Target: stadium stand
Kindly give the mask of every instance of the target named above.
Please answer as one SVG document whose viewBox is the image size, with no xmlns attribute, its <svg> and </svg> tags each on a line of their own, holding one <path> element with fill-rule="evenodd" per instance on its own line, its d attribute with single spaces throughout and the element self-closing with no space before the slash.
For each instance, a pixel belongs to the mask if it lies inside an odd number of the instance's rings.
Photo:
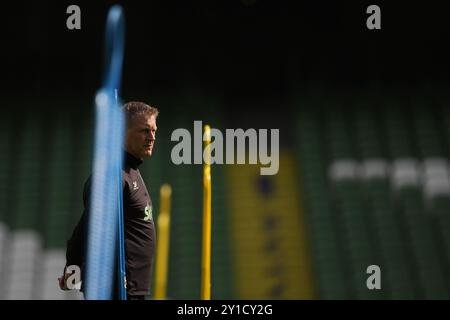
<svg viewBox="0 0 450 320">
<path fill-rule="evenodd" d="M 382 99 L 367 95 L 354 95 L 350 98 L 343 96 L 321 96 L 302 100 L 295 105 L 290 121 L 282 130 L 292 130 L 292 145 L 282 151 L 280 171 L 276 177 L 260 178 L 258 166 L 213 166 L 212 299 L 258 298 L 268 299 L 448 299 L 450 295 L 450 275 L 446 272 L 450 267 L 450 112 L 442 98 L 412 100 L 400 95 Z M 0 281 L 0 299 L 81 299 L 79 292 L 60 292 L 56 280 L 63 268 L 66 242 L 82 211 L 82 187 L 90 172 L 92 151 L 93 115 L 89 108 L 78 109 L 74 100 L 66 111 L 54 106 L 51 124 L 35 109 L 22 114 L 2 112 L 0 119 Z M 191 132 L 194 119 L 223 130 L 225 126 L 223 108 L 214 98 L 207 99 L 188 93 L 181 97 L 160 97 L 158 103 L 173 111 L 167 116 L 163 108 L 158 123 L 158 140 L 153 157 L 142 166 L 142 173 L 152 196 L 154 219 L 158 216 L 160 185 L 170 183 L 173 189 L 171 242 L 169 264 L 168 299 L 198 299 L 200 290 L 202 183 L 201 165 L 175 166 L 170 161 L 170 134 L 176 128 L 186 128 Z M 367 289 L 367 267 L 378 265 L 381 271 L 381 290 Z"/>
</svg>

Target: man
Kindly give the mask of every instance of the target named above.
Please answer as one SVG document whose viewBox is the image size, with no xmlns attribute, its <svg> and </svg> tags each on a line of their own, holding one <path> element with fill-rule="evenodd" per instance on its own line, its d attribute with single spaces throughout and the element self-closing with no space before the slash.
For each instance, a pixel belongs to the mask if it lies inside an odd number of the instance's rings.
<svg viewBox="0 0 450 320">
<path fill-rule="evenodd" d="M 127 287 L 127 299 L 150 299 L 151 280 L 156 237 L 152 213 L 152 204 L 151 199 L 138 168 L 144 159 L 151 156 L 155 141 L 157 128 L 156 121 L 159 111 L 155 108 L 141 102 L 127 102 L 123 108 L 126 120 L 125 155 L 123 173 L 123 181 L 124 237 Z M 83 196 L 84 208 L 83 215 L 74 230 L 72 236 L 67 242 L 66 263 L 63 277 L 58 279 L 61 289 L 67 290 L 67 279 L 71 274 L 65 271 L 69 265 L 78 265 L 82 271 L 82 279 L 85 261 L 86 237 L 90 196 L 90 177 L 85 183 Z M 114 298 L 118 297 L 117 282 L 115 286 Z"/>
</svg>

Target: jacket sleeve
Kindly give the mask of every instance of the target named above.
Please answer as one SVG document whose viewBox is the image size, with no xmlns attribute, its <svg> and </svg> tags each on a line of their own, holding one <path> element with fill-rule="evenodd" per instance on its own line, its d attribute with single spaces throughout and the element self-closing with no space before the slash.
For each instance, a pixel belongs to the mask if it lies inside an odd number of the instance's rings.
<svg viewBox="0 0 450 320">
<path fill-rule="evenodd" d="M 90 200 L 91 178 L 90 176 L 84 185 L 83 198 L 84 209 L 81 217 L 73 231 L 71 238 L 67 241 L 66 260 L 66 266 L 73 265 L 77 265 L 81 268 L 83 266 L 85 259 L 86 242 L 87 238 L 88 216 L 89 218 Z"/>
</svg>

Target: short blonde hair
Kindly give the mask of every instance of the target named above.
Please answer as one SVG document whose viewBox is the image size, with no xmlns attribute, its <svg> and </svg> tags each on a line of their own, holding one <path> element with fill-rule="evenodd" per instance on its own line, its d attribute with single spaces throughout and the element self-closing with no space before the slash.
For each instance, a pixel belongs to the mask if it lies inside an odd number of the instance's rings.
<svg viewBox="0 0 450 320">
<path fill-rule="evenodd" d="M 132 101 L 124 104 L 123 109 L 125 115 L 127 126 L 131 121 L 131 120 L 137 116 L 141 115 L 145 115 L 149 117 L 154 116 L 156 119 L 160 111 L 155 107 L 153 107 L 145 103 L 137 101 Z"/>
</svg>

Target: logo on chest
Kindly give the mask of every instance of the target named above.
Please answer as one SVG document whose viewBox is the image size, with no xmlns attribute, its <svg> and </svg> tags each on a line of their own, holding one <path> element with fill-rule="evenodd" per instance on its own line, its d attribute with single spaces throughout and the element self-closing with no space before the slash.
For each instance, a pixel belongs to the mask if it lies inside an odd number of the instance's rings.
<svg viewBox="0 0 450 320">
<path fill-rule="evenodd" d="M 132 186 L 133 184 L 133 191 L 136 190 L 140 189 L 139 188 L 139 186 L 138 186 L 136 181 L 133 181 Z"/>
<path fill-rule="evenodd" d="M 147 204 L 145 208 L 145 215 L 144 220 L 147 221 L 151 220 L 152 218 L 152 206 L 149 205 L 147 201 Z"/>
</svg>

